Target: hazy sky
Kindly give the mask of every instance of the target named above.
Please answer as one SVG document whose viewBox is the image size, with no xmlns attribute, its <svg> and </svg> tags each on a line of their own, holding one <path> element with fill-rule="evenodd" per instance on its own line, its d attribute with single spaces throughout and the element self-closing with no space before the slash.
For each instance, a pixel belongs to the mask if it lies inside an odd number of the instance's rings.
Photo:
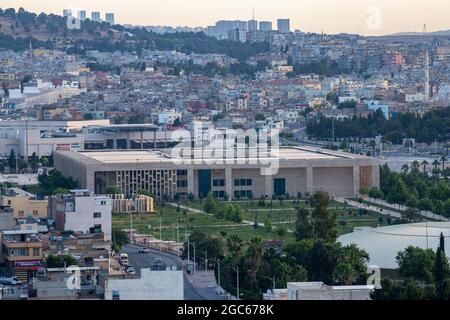
<svg viewBox="0 0 450 320">
<path fill-rule="evenodd" d="M 429 31 L 450 29 L 450 0 L 445 0 L 1 0 L 0 5 L 3 9 L 9 7 L 23 7 L 27 10 L 35 12 L 50 12 L 61 14 L 64 8 L 76 9 L 81 8 L 89 11 L 101 11 L 103 15 L 107 11 L 114 12 L 116 16 L 116 22 L 124 24 L 202 26 L 212 25 L 216 21 L 222 19 L 240 19 L 247 20 L 251 19 L 253 5 L 255 9 L 256 20 L 271 20 L 275 22 L 277 18 L 290 18 L 292 28 L 310 32 L 319 32 L 334 33 L 345 32 L 372 35 L 386 34 L 404 31 L 422 31 L 425 22 Z"/>
</svg>

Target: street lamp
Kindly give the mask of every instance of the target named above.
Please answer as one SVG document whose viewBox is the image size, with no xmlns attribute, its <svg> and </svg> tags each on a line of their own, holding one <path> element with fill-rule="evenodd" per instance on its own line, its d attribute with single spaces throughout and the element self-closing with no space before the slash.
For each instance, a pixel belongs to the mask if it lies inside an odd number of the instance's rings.
<svg viewBox="0 0 450 320">
<path fill-rule="evenodd" d="M 268 279 L 272 281 L 272 285 L 273 291 L 272 289 L 273 294 L 274 294 L 276 287 L 276 279 L 277 278 L 273 277 L 264 276 L 262 277 Z"/>
<path fill-rule="evenodd" d="M 233 270 L 236 272 L 237 294 L 237 300 L 240 300 L 239 282 L 239 270 L 238 266 L 234 267 L 230 266 L 227 266 L 225 267 Z"/>
<path fill-rule="evenodd" d="M 218 268 L 218 286 L 221 287 L 221 281 L 220 266 L 220 259 L 218 258 L 216 259 L 210 259 L 217 264 Z"/>
<path fill-rule="evenodd" d="M 188 266 L 190 262 L 190 254 L 189 249 L 191 244 L 192 245 L 194 250 L 194 265 L 193 272 L 195 276 L 196 266 L 196 249 L 195 242 L 189 242 L 189 237 L 188 240 Z"/>
<path fill-rule="evenodd" d="M 207 272 L 207 264 L 208 260 L 207 255 L 207 251 L 201 251 L 199 252 L 205 255 L 205 272 Z"/>
</svg>

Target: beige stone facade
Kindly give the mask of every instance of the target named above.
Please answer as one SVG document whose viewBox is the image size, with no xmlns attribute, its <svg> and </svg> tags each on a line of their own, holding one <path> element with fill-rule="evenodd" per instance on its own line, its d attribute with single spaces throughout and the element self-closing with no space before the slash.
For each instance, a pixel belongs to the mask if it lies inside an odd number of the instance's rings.
<svg viewBox="0 0 450 320">
<path fill-rule="evenodd" d="M 255 198 L 288 195 L 293 196 L 311 194 L 316 191 L 322 190 L 336 196 L 358 196 L 361 186 L 370 187 L 379 187 L 379 161 L 375 158 L 333 151 L 303 147 L 299 148 L 282 148 L 277 159 L 278 171 L 273 175 L 264 175 L 262 170 L 263 166 L 257 163 L 243 163 L 242 159 L 227 160 L 222 163 L 179 163 L 172 159 L 169 150 L 157 152 L 149 151 L 78 152 L 55 152 L 55 163 L 56 169 L 78 180 L 82 187 L 90 189 L 101 195 L 107 187 L 116 186 L 122 189 L 128 196 L 136 193 L 141 189 L 147 190 L 157 198 L 173 198 L 175 194 L 186 195 L 192 193 L 195 197 L 204 196 L 207 191 L 220 198 L 226 193 L 231 198 L 243 198 L 251 196 Z"/>
</svg>

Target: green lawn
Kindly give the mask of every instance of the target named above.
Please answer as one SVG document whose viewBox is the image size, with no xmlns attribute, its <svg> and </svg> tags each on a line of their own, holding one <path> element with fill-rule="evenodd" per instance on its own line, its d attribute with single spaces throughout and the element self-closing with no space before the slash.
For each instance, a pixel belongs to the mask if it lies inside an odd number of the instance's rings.
<svg viewBox="0 0 450 320">
<path fill-rule="evenodd" d="M 185 242 L 185 232 L 190 233 L 197 230 L 219 237 L 227 237 L 233 234 L 238 234 L 244 239 L 249 240 L 256 236 L 266 239 L 280 238 L 276 233 L 276 229 L 275 225 L 272 232 L 266 232 L 265 228 L 260 227 L 255 230 L 254 227 L 247 224 L 218 219 L 212 216 L 205 215 L 188 211 L 186 215 L 183 214 L 183 210 L 177 212 L 175 207 L 167 205 L 156 207 L 156 214 L 133 214 L 133 228 L 142 234 L 151 234 L 159 238 L 161 220 L 161 232 L 163 240 L 177 240 L 177 221 L 178 225 L 179 240 Z M 131 222 L 131 216 L 127 215 L 113 215 L 113 228 L 119 229 L 130 228 Z M 293 234 L 287 234 L 283 240 L 288 241 L 294 241 Z M 161 210 L 163 212 L 160 217 Z"/>
<path fill-rule="evenodd" d="M 256 201 L 252 206 L 250 202 L 239 201 L 234 203 L 242 206 L 244 210 L 244 220 L 254 222 L 257 215 L 257 223 L 264 224 L 266 220 L 271 220 L 273 227 L 269 233 L 262 225 L 255 229 L 253 225 L 218 219 L 212 216 L 187 211 L 186 216 L 183 209 L 178 212 L 176 208 L 168 204 L 156 206 L 155 214 L 147 214 L 133 215 L 133 228 L 142 234 L 151 234 L 158 238 L 160 233 L 160 220 L 162 239 L 176 241 L 178 236 L 181 242 L 186 241 L 185 234 L 198 230 L 217 237 L 226 238 L 234 234 L 240 235 L 243 239 L 248 240 L 254 237 L 260 237 L 267 240 L 280 238 L 276 231 L 281 224 L 285 229 L 295 230 L 296 212 L 293 203 L 285 202 L 285 207 L 277 206 L 272 212 L 269 207 L 258 207 Z M 355 227 L 368 226 L 374 227 L 387 225 L 387 217 L 380 214 L 369 212 L 361 216 L 358 209 L 345 208 L 341 204 L 338 209 L 330 209 L 337 214 L 337 227 L 340 235 L 352 232 Z M 130 215 L 113 215 L 113 228 L 123 229 L 130 227 Z M 282 240 L 286 243 L 295 241 L 293 233 L 288 231 Z M 203 204 L 199 202 L 185 204 L 193 208 L 201 209 Z M 331 208 L 335 208 L 337 203 L 333 203 Z M 380 224 L 379 217 L 383 218 Z M 305 205 L 304 201 L 301 205 Z"/>
</svg>

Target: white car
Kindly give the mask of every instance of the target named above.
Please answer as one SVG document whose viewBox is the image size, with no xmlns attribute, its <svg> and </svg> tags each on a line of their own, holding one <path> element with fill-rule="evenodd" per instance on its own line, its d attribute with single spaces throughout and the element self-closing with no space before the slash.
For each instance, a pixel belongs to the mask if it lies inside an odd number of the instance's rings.
<svg viewBox="0 0 450 320">
<path fill-rule="evenodd" d="M 132 275 L 135 275 L 136 273 L 135 269 L 133 268 L 135 267 L 129 266 L 128 267 L 126 270 L 127 272 L 128 273 Z"/>
<path fill-rule="evenodd" d="M 149 253 L 149 249 L 147 248 L 139 248 L 138 251 L 138 253 L 143 253 L 144 254 Z"/>
<path fill-rule="evenodd" d="M 0 284 L 7 285 L 20 285 L 21 283 L 21 282 L 18 278 L 14 276 L 15 277 L 0 277 Z"/>
</svg>

